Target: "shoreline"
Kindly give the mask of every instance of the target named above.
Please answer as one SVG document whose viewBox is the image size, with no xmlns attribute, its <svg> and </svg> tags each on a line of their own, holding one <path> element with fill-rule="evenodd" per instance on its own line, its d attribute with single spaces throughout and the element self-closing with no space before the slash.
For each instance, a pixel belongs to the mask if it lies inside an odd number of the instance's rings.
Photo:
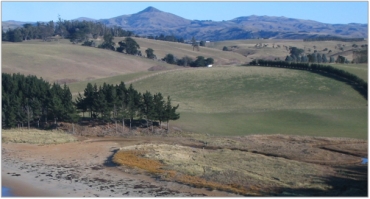
<svg viewBox="0 0 370 199">
<path fill-rule="evenodd" d="M 173 182 L 159 181 L 134 169 L 123 168 L 109 164 L 107 161 L 117 148 L 117 143 L 111 142 L 97 143 L 79 142 L 65 144 L 40 146 L 28 144 L 2 144 L 2 186 L 10 188 L 13 195 L 15 195 L 10 197 L 193 197 L 208 196 L 215 197 L 219 196 L 226 197 L 234 197 L 239 195 L 218 191 L 212 191 L 205 189 L 200 189 Z M 73 150 L 79 151 L 79 153 L 71 154 Z"/>
<path fill-rule="evenodd" d="M 173 152 L 186 162 L 176 162 L 176 164 L 186 166 L 179 169 L 187 170 L 186 165 L 206 165 L 204 161 L 212 162 L 215 168 L 228 169 L 228 165 L 211 157 L 227 157 L 229 162 L 235 161 L 234 167 L 251 169 L 250 173 L 222 173 L 229 181 L 225 181 L 220 175 L 214 176 L 210 168 L 202 175 L 219 178 L 222 182 L 228 183 L 235 178 L 244 182 L 259 185 L 251 189 L 261 190 L 265 196 L 312 196 L 316 195 L 329 196 L 363 196 L 367 194 L 367 165 L 361 164 L 361 157 L 367 157 L 367 142 L 357 140 L 332 138 L 322 138 L 274 135 L 269 136 L 257 135 L 247 137 L 229 138 L 212 138 L 212 145 L 205 149 L 199 143 L 187 138 L 182 140 L 175 137 L 158 137 L 104 138 L 90 139 L 72 143 L 45 145 L 38 145 L 22 143 L 7 143 L 2 145 L 2 177 L 3 185 L 13 188 L 14 192 L 23 191 L 23 193 L 13 193 L 17 196 L 21 194 L 33 197 L 53 196 L 74 197 L 200 197 L 204 196 L 213 197 L 243 197 L 243 195 L 217 190 L 212 187 L 204 188 L 198 188 L 179 182 L 161 180 L 161 176 L 148 175 L 144 170 L 115 165 L 112 161 L 112 157 L 117 151 L 126 149 L 141 150 L 148 150 L 147 155 L 153 155 L 160 154 L 164 162 L 168 158 L 175 158 Z M 289 187 L 280 186 L 279 183 L 289 183 Z M 217 148 L 219 142 L 224 142 L 221 149 Z M 322 180 L 318 181 L 311 175 L 319 176 Z M 233 143 L 236 148 L 230 148 L 229 143 Z M 305 187 L 311 187 L 311 191 L 306 191 Z M 28 188 L 34 195 L 26 193 Z M 162 144 L 171 148 L 161 148 Z M 298 175 L 291 176 L 292 171 Z M 335 182 L 331 179 L 341 179 Z M 41 188 L 47 192 L 37 190 Z"/>
<path fill-rule="evenodd" d="M 6 173 L 10 173 L 13 171 L 6 169 L 2 170 L 2 187 L 5 187 L 9 189 L 9 192 L 10 196 L 3 196 L 6 197 L 62 197 L 63 195 L 59 193 L 58 194 L 58 190 L 47 191 L 47 190 L 39 188 L 36 184 L 31 184 L 32 182 L 30 178 L 31 176 L 26 177 L 29 179 L 25 180 L 20 178 L 15 178 L 11 177 Z M 23 175 L 20 176 L 25 176 L 24 172 Z"/>
</svg>

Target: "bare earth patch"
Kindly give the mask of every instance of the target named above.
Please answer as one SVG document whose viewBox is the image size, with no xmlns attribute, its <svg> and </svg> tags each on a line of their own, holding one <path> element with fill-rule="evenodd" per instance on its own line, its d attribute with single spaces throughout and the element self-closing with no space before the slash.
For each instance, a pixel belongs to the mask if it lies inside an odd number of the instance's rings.
<svg viewBox="0 0 370 199">
<path fill-rule="evenodd" d="M 9 143 L 2 145 L 3 165 L 2 175 L 11 178 L 21 178 L 18 174 L 26 179 L 37 179 L 37 186 L 51 186 L 69 196 L 117 196 L 225 196 L 249 196 L 253 195 L 272 196 L 367 196 L 367 165 L 361 164 L 361 157 L 367 157 L 367 141 L 355 139 L 281 135 L 258 135 L 226 137 L 217 137 L 198 134 L 176 132 L 160 135 L 132 136 L 126 135 L 122 137 L 80 137 L 78 142 L 54 145 L 39 146 L 30 144 Z"/>
</svg>

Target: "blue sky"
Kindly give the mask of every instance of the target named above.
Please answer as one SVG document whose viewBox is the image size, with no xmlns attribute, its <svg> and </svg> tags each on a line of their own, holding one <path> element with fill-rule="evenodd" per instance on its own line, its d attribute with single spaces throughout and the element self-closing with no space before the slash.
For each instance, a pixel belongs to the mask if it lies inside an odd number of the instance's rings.
<svg viewBox="0 0 370 199">
<path fill-rule="evenodd" d="M 275 2 L 196 2 L 156 2 L 152 1 L 142 2 L 50 2 L 6 2 L 2 1 L 2 21 L 12 20 L 28 22 L 58 20 L 58 13 L 62 19 L 70 20 L 80 17 L 87 17 L 95 19 L 105 19 L 123 15 L 136 13 L 144 9 L 150 5 L 164 12 L 169 12 L 187 19 L 210 20 L 218 21 L 227 20 L 242 16 L 258 15 L 277 16 L 283 16 L 293 18 L 314 20 L 321 22 L 334 24 L 359 23 L 368 23 L 368 1 L 356 2 Z"/>
</svg>

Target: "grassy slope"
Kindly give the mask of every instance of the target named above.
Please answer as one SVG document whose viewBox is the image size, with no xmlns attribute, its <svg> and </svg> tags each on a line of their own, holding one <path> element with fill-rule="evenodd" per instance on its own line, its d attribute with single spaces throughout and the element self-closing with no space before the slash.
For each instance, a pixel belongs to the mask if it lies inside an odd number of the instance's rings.
<svg viewBox="0 0 370 199">
<path fill-rule="evenodd" d="M 308 72 L 283 69 L 250 67 L 221 67 L 219 68 L 208 68 L 174 72 L 156 76 L 134 83 L 134 87 L 141 91 L 161 92 L 165 96 L 170 95 L 174 104 L 180 103 L 181 120 L 171 122 L 185 130 L 203 133 L 210 133 L 216 135 L 238 135 L 262 133 L 267 134 L 281 133 L 288 134 L 353 137 L 367 139 L 367 101 L 349 86 L 343 83 Z"/>
<path fill-rule="evenodd" d="M 2 72 L 13 73 L 19 72 L 27 75 L 29 74 L 43 77 L 45 80 L 53 82 L 58 80 L 69 79 L 73 79 L 79 81 L 102 78 L 117 75 L 134 73 L 138 72 L 147 71 L 150 67 L 158 65 L 168 68 L 173 68 L 174 66 L 140 57 L 125 55 L 116 52 L 94 48 L 85 47 L 72 44 L 63 40 L 60 42 L 43 42 L 37 41 L 17 43 L 2 43 Z"/>
<path fill-rule="evenodd" d="M 142 38 L 134 38 L 140 46 L 140 51 L 141 49 L 143 55 L 146 55 L 144 51 L 148 48 L 152 48 L 154 51 L 154 53 L 159 60 L 169 53 L 174 54 L 177 58 L 181 58 L 187 56 L 191 57 L 195 60 L 197 56 L 204 56 L 205 58 L 212 57 L 215 61 L 215 65 L 223 65 L 235 63 L 243 64 L 247 61 L 246 57 L 237 53 L 230 52 L 226 52 L 226 53 L 221 50 L 203 47 L 200 47 L 200 51 L 193 51 L 191 44 L 184 44 L 180 43 L 163 41 L 146 39 Z M 117 43 L 125 38 L 115 38 L 115 43 Z"/>
<path fill-rule="evenodd" d="M 261 133 L 272 134 L 276 133 L 310 135 L 351 137 L 367 139 L 367 101 L 349 86 L 336 81 L 303 71 L 268 68 L 244 67 L 229 67 L 193 69 L 182 71 L 175 71 L 147 78 L 134 83 L 134 87 L 141 91 L 162 92 L 165 96 L 170 95 L 173 100 L 173 104 L 180 104 L 181 119 L 173 123 L 185 130 L 197 132 L 210 133 L 216 135 L 236 135 Z M 20 72 L 24 74 L 34 74 L 50 81 L 67 78 L 75 78 L 83 81 L 70 84 L 72 93 L 82 92 L 88 81 L 99 85 L 104 82 L 115 84 L 121 81 L 129 81 L 158 72 L 148 72 L 148 68 L 154 65 L 162 65 L 169 69 L 175 67 L 159 62 L 99 49 L 83 47 L 71 44 L 65 40 L 57 42 L 44 43 L 36 41 L 18 44 L 8 43 L 3 43 L 3 56 L 2 68 L 3 72 Z M 143 39 L 137 39 L 143 53 L 147 47 L 152 47 L 159 58 L 170 52 L 180 57 L 187 55 L 195 57 L 198 53 L 206 57 L 218 57 L 220 63 L 231 61 L 244 57 L 237 53 L 222 53 L 222 51 L 205 48 L 198 52 L 193 52 L 190 45 Z M 367 65 L 352 65 L 358 67 L 339 65 L 357 72 L 359 76 L 366 77 L 362 71 L 367 71 Z M 292 41 L 283 45 L 300 46 Z M 230 41 L 239 46 L 245 42 Z M 85 80 L 92 76 L 96 80 Z"/>
<path fill-rule="evenodd" d="M 336 68 L 347 71 L 361 78 L 367 82 L 368 82 L 368 64 L 328 64 Z"/>
<path fill-rule="evenodd" d="M 232 46 L 237 46 L 234 51 L 243 55 L 247 55 L 249 62 L 253 59 L 260 58 L 275 58 L 277 57 L 284 60 L 289 53 L 284 46 L 288 46 L 297 47 L 305 50 L 305 53 L 313 53 L 316 49 L 318 53 L 325 54 L 329 59 L 330 55 L 342 52 L 338 46 L 339 45 L 343 48 L 343 52 L 348 50 L 355 49 L 351 46 L 354 44 L 360 46 L 367 43 L 367 41 L 355 42 L 326 41 L 324 42 L 320 41 L 312 42 L 304 42 L 301 40 L 271 40 L 239 40 L 227 41 L 213 42 L 207 46 L 211 48 L 222 49 L 225 45 L 229 48 Z M 352 59 L 352 53 L 343 53 L 342 55 L 346 57 L 350 62 Z M 260 48 L 256 48 L 255 45 L 260 43 L 269 45 L 266 47 Z M 326 47 L 329 50 L 323 51 Z M 282 47 L 277 48 L 278 44 Z M 333 52 L 328 53 L 330 49 Z M 275 46 L 275 48 L 272 47 Z"/>
<path fill-rule="evenodd" d="M 367 41 L 355 42 L 342 42 L 336 41 L 314 42 L 304 42 L 300 40 L 236 40 L 232 41 L 227 41 L 213 42 L 207 47 L 212 48 L 221 49 L 225 46 L 229 47 L 233 46 L 237 46 L 237 48 L 234 48 L 234 52 L 247 56 L 249 62 L 256 58 L 273 59 L 277 57 L 284 61 L 289 52 L 283 46 L 291 46 L 300 48 L 305 50 L 305 53 L 311 53 L 316 49 L 318 53 L 325 54 L 329 59 L 330 55 L 342 52 L 337 45 L 340 45 L 343 49 L 345 51 L 352 49 L 354 49 L 351 45 L 356 44 L 360 46 L 367 43 Z M 368 77 L 368 64 L 329 64 L 334 67 L 350 72 L 367 81 Z M 345 53 L 343 54 L 350 62 L 353 58 L 352 53 Z M 260 43 L 269 45 L 263 48 L 257 48 L 253 46 Z M 278 44 L 282 48 L 276 48 Z M 326 47 L 329 50 L 323 51 Z M 333 52 L 328 53 L 330 49 Z M 275 48 L 272 48 L 274 44 Z M 334 56 L 335 58 L 338 56 Z"/>
</svg>

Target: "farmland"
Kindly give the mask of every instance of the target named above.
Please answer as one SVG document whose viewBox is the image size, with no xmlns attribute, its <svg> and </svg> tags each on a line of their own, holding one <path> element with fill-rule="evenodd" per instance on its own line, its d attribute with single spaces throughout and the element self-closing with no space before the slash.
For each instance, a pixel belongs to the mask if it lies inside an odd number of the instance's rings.
<svg viewBox="0 0 370 199">
<path fill-rule="evenodd" d="M 124 128 L 117 132 L 117 125 L 82 122 L 72 127 L 76 138 L 71 139 L 71 124 L 58 121 L 60 129 L 66 130 L 69 134 L 61 133 L 51 136 L 43 132 L 12 129 L 4 132 L 3 139 L 4 160 L 8 174 L 15 170 L 32 181 L 36 176 L 46 182 L 67 183 L 58 190 L 80 196 L 154 196 L 230 196 L 251 195 L 274 196 L 294 195 L 311 196 L 366 195 L 367 165 L 361 165 L 360 159 L 367 156 L 368 101 L 349 85 L 340 81 L 307 71 L 242 65 L 255 58 L 285 57 L 289 52 L 281 48 L 271 48 L 273 43 L 286 46 L 323 49 L 327 46 L 335 51 L 337 42 L 327 42 L 307 43 L 289 40 L 263 40 L 263 42 L 274 42 L 263 48 L 253 47 L 262 40 L 229 41 L 212 43 L 193 52 L 191 45 L 136 38 L 142 52 L 151 47 L 159 59 L 172 52 L 176 57 L 190 56 L 194 58 L 199 55 L 216 59 L 212 68 L 186 68 L 155 60 L 94 48 L 75 45 L 66 40 L 47 42 L 34 41 L 17 44 L 2 43 L 2 72 L 9 73 L 33 74 L 50 82 L 67 83 L 74 97 L 83 92 L 87 84 L 118 84 L 123 81 L 141 92 L 162 93 L 163 97 L 171 96 L 173 106 L 179 104 L 180 119 L 169 122 L 169 132 L 158 128 L 151 134 L 141 128 L 132 131 Z M 367 81 L 368 64 L 332 64 L 332 66 L 350 72 Z M 223 46 L 239 46 L 232 51 L 226 52 L 221 50 Z M 100 136 L 103 131 L 116 133 L 104 138 Z M 59 178 L 51 172 L 61 167 Z M 9 144 L 9 142 L 24 143 L 30 144 Z M 38 169 L 25 171 L 29 167 Z M 89 192 L 80 191 L 86 187 Z M 124 38 L 116 38 L 116 43 Z M 64 142 L 70 143 L 55 145 Z"/>
<path fill-rule="evenodd" d="M 185 131 L 223 135 L 272 134 L 276 133 L 289 134 L 351 137 L 367 139 L 367 101 L 347 84 L 309 72 L 284 69 L 234 66 L 246 62 L 248 57 L 242 56 L 238 50 L 234 52 L 225 52 L 218 49 L 224 46 L 238 45 L 239 50 L 253 48 L 260 40 L 229 41 L 212 43 L 210 47 L 201 47 L 199 52 L 193 51 L 191 45 L 137 38 L 142 51 L 147 48 L 153 48 L 157 57 L 161 57 L 170 52 L 179 57 L 186 56 L 194 57 L 198 54 L 215 58 L 215 68 L 188 69 L 141 57 L 126 55 L 111 51 L 74 45 L 65 40 L 50 42 L 31 41 L 19 44 L 7 43 L 3 44 L 3 60 L 2 71 L 10 73 L 17 72 L 36 75 L 50 82 L 68 83 L 74 98 L 78 92 L 82 93 L 88 82 L 95 83 L 100 86 L 105 82 L 109 84 L 117 84 L 122 81 L 132 82 L 134 87 L 141 92 L 148 90 L 153 93 L 160 92 L 165 96 L 170 95 L 174 103 L 180 105 L 179 111 L 182 119 L 171 123 Z M 271 45 L 294 46 L 305 48 L 313 48 L 320 49 L 326 46 L 334 49 L 338 42 L 304 42 L 288 40 L 262 40 L 270 42 L 267 48 L 274 51 L 274 56 L 281 54 L 287 54 L 286 50 L 272 48 Z M 367 80 L 367 64 L 333 64 L 333 66 L 350 72 L 362 78 Z M 253 56 L 263 57 L 264 49 L 258 49 Z M 161 71 L 148 71 L 152 66 L 162 66 Z M 238 60 L 232 65 L 222 65 L 233 60 Z M 124 38 L 116 38 L 116 43 Z"/>
</svg>

